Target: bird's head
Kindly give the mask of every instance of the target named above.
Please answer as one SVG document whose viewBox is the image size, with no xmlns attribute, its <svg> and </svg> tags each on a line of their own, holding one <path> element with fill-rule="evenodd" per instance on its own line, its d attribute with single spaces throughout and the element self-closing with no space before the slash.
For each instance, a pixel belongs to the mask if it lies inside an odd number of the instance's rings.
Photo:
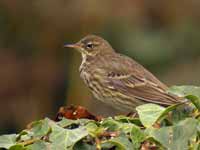
<svg viewBox="0 0 200 150">
<path fill-rule="evenodd" d="M 113 50 L 111 46 L 107 41 L 100 37 L 95 35 L 88 35 L 82 39 L 78 42 L 74 44 L 68 44 L 64 45 L 64 47 L 73 48 L 79 51 L 82 55 L 91 56 L 95 56 L 100 53 L 104 53 L 113 52 Z"/>
</svg>

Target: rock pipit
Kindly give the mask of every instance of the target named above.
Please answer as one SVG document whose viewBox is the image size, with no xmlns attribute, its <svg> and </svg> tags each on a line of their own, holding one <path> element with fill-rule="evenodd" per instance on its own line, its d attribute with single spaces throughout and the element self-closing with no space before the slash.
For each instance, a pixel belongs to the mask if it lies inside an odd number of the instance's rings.
<svg viewBox="0 0 200 150">
<path fill-rule="evenodd" d="M 121 54 L 117 53 L 107 41 L 102 38 L 98 36 L 92 35 L 88 35 L 75 44 L 69 44 L 64 46 L 73 48 L 79 51 L 82 55 L 82 63 L 79 69 L 81 78 L 83 79 L 85 83 L 90 89 L 95 98 L 120 110 L 128 112 L 129 111 L 133 111 L 136 106 L 146 103 L 153 103 L 158 104 L 164 106 L 168 106 L 173 104 L 180 103 L 182 98 L 180 98 L 167 92 L 168 87 L 157 79 L 155 76 L 134 60 L 128 57 Z"/>
</svg>

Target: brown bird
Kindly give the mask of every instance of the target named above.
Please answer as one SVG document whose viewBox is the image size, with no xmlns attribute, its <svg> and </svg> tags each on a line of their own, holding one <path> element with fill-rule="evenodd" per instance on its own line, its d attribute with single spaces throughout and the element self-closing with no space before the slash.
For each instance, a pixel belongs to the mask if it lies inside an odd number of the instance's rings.
<svg viewBox="0 0 200 150">
<path fill-rule="evenodd" d="M 79 51 L 82 55 L 82 63 L 79 69 L 81 78 L 83 79 L 85 83 L 90 89 L 95 98 L 109 105 L 122 111 L 133 111 L 136 106 L 146 103 L 153 103 L 158 104 L 164 106 L 168 106 L 173 104 L 180 103 L 182 98 L 172 95 L 167 92 L 168 87 L 158 80 L 155 76 L 134 60 L 128 57 L 123 55 L 116 52 L 107 41 L 102 38 L 98 36 L 92 35 L 88 35 L 75 44 L 70 44 L 63 46 L 73 48 Z"/>
</svg>

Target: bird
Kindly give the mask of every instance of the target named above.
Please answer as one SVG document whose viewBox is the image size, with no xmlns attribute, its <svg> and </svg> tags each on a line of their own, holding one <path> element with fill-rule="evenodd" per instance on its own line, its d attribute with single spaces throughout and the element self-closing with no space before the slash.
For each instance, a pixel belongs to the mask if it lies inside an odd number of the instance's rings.
<svg viewBox="0 0 200 150">
<path fill-rule="evenodd" d="M 99 100 L 106 104 L 111 106 L 123 112 L 134 111 L 136 107 L 143 104 L 150 103 L 157 104 L 166 107 L 175 104 L 181 103 L 182 98 L 172 94 L 168 92 L 168 87 L 163 83 L 156 78 L 151 72 L 146 69 L 140 64 L 131 58 L 122 54 L 116 52 L 112 47 L 106 40 L 99 36 L 91 34 L 86 36 L 79 41 L 73 44 L 65 44 L 64 47 L 67 48 L 71 48 L 75 49 L 81 53 L 82 57 L 82 62 L 79 68 L 80 76 L 83 80 L 86 85 L 90 90 L 95 99 Z"/>
</svg>

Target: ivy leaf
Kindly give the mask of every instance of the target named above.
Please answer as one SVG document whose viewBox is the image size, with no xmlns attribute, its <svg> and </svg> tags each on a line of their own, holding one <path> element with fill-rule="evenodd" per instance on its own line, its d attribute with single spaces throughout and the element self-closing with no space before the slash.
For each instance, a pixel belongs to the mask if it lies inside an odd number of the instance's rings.
<svg viewBox="0 0 200 150">
<path fill-rule="evenodd" d="M 150 127 L 155 123 L 165 110 L 165 108 L 158 105 L 149 103 L 150 104 L 139 105 L 141 106 L 136 107 L 136 109 L 139 115 L 140 120 L 144 126 L 148 128 L 149 127 Z"/>
<path fill-rule="evenodd" d="M 10 147 L 9 150 L 27 150 L 27 148 L 26 148 L 22 145 L 17 144 L 15 145 Z"/>
<path fill-rule="evenodd" d="M 161 114 L 157 120 L 158 122 L 158 120 L 162 120 L 168 113 L 172 111 L 172 112 L 177 110 L 175 109 L 182 104 L 179 104 L 181 103 L 173 105 L 172 105 L 166 108 Z"/>
<path fill-rule="evenodd" d="M 105 128 L 109 131 L 114 131 L 119 130 L 120 126 L 120 122 L 118 122 L 112 119 L 112 118 L 108 118 L 104 120 L 103 121 L 101 125 L 101 126 Z"/>
<path fill-rule="evenodd" d="M 16 144 L 16 140 L 17 136 L 16 134 L 11 134 L 9 135 L 4 135 L 0 136 L 0 148 L 3 148 L 8 149 L 12 146 Z"/>
<path fill-rule="evenodd" d="M 145 131 L 142 131 L 139 127 L 135 126 L 133 126 L 131 132 L 130 137 L 131 135 L 131 139 L 135 148 L 135 149 L 139 149 L 139 148 L 141 144 L 141 142 L 143 142 L 144 141 L 146 136 L 144 132 Z"/>
<path fill-rule="evenodd" d="M 200 87 L 194 86 L 173 86 L 167 91 L 171 93 L 172 93 L 181 97 L 185 97 L 191 101 L 196 107 L 199 111 L 200 109 Z"/>
<path fill-rule="evenodd" d="M 26 147 L 28 150 L 50 150 L 50 143 L 47 143 L 43 141 L 38 141 Z"/>
<path fill-rule="evenodd" d="M 105 128 L 107 131 L 118 131 L 120 130 L 125 133 L 130 133 L 134 124 L 129 122 L 130 121 L 126 122 L 117 121 L 111 118 L 107 118 L 109 119 L 105 119 L 101 124 L 101 127 Z"/>
<path fill-rule="evenodd" d="M 189 140 L 195 136 L 197 132 L 197 120 L 196 120 L 192 118 L 188 118 L 184 120 L 173 126 L 167 127 L 163 127 L 159 129 L 152 128 L 148 128 L 146 131 L 147 134 L 152 137 L 159 142 L 165 147 L 170 150 L 187 150 L 188 148 L 188 144 Z"/>
<path fill-rule="evenodd" d="M 73 150 L 96 150 L 96 146 L 95 145 L 91 145 L 83 142 L 81 141 L 79 142 L 78 142 L 74 145 Z"/>
<path fill-rule="evenodd" d="M 24 141 L 30 139 L 33 135 L 33 133 L 27 130 L 22 130 L 17 136 L 17 137 L 16 141 Z"/>
<path fill-rule="evenodd" d="M 81 127 L 74 129 L 65 129 L 59 126 L 54 122 L 50 120 L 49 123 L 49 124 L 51 128 L 51 133 L 49 137 L 49 139 L 52 143 L 51 144 L 51 148 L 57 150 L 67 150 L 67 148 L 73 147 L 75 143 L 79 141 L 81 139 L 87 136 L 88 134 L 88 133 L 85 127 Z"/>
<path fill-rule="evenodd" d="M 32 135 L 35 137 L 39 137 L 39 138 L 46 135 L 49 131 L 50 129 L 48 124 L 49 120 L 50 119 L 45 118 L 44 120 L 37 121 L 32 123 L 31 125 L 32 127 L 30 131 L 30 132 L 34 133 Z"/>
<path fill-rule="evenodd" d="M 196 96 L 200 98 L 200 87 L 194 86 L 173 86 L 169 88 L 168 92 L 172 93 L 181 97 L 184 97 L 188 95 L 192 95 Z"/>
<path fill-rule="evenodd" d="M 114 119 L 119 122 L 124 123 L 130 123 L 134 124 L 138 126 L 142 126 L 142 124 L 140 120 L 138 119 L 140 118 L 135 118 L 134 116 L 134 118 L 121 115 L 117 116 L 115 116 Z"/>
<path fill-rule="evenodd" d="M 143 148 L 149 144 L 149 148 L 153 148 L 173 150 L 183 150 L 192 149 L 196 150 L 200 148 L 199 144 L 200 134 L 200 115 L 199 111 L 200 105 L 200 87 L 190 86 L 181 86 L 179 87 L 175 86 L 170 88 L 169 92 L 187 98 L 192 102 L 191 106 L 192 110 L 189 112 L 185 109 L 184 105 L 176 104 L 165 108 L 155 104 L 145 104 L 136 108 L 139 115 L 139 117 L 118 116 L 105 118 L 100 121 L 96 121 L 88 119 L 82 119 L 72 120 L 63 118 L 61 121 L 57 122 L 51 120 L 47 118 L 43 120 L 36 121 L 31 124 L 30 128 L 24 130 L 18 134 L 6 135 L 0 136 L 0 149 L 19 150 L 37 150 L 41 149 L 46 150 L 87 150 L 102 149 L 106 150 L 110 149 L 121 150 L 135 150 Z M 160 124 L 159 129 L 153 126 L 158 120 Z M 166 115 L 169 113 L 170 111 L 170 115 Z M 109 133 L 107 134 L 101 134 L 103 133 Z"/>
<path fill-rule="evenodd" d="M 85 126 L 90 136 L 91 135 L 92 137 L 96 137 L 100 134 L 103 133 L 104 129 L 103 127 L 98 127 L 96 123 L 95 122 L 91 122 L 89 123 Z"/>
<path fill-rule="evenodd" d="M 123 134 L 118 137 L 113 138 L 107 141 L 106 143 L 110 143 L 117 147 L 117 149 L 115 150 L 134 150 L 133 144 L 131 143 L 126 135 Z"/>
<path fill-rule="evenodd" d="M 133 127 L 137 127 L 137 126 L 131 123 L 121 123 L 121 127 L 120 128 L 124 133 L 129 134 L 131 133 Z"/>
<path fill-rule="evenodd" d="M 184 96 L 191 101 L 198 110 L 200 110 L 200 97 L 198 97 L 194 95 L 186 95 L 188 96 Z"/>
<path fill-rule="evenodd" d="M 17 136 L 17 142 L 21 142 L 33 139 L 34 138 L 40 139 L 41 138 L 45 136 L 49 133 L 50 129 L 48 122 L 49 122 L 49 119 L 45 118 L 44 120 L 41 120 L 33 122 L 30 125 L 30 129 L 27 129 L 20 132 Z M 16 147 L 19 149 L 18 147 L 20 146 Z"/>
<path fill-rule="evenodd" d="M 91 120 L 87 119 L 82 119 L 74 120 L 63 118 L 61 121 L 57 122 L 58 125 L 64 128 L 65 127 L 67 127 L 75 124 L 78 125 L 84 125 L 88 123 L 89 122 L 93 122 Z"/>
</svg>

